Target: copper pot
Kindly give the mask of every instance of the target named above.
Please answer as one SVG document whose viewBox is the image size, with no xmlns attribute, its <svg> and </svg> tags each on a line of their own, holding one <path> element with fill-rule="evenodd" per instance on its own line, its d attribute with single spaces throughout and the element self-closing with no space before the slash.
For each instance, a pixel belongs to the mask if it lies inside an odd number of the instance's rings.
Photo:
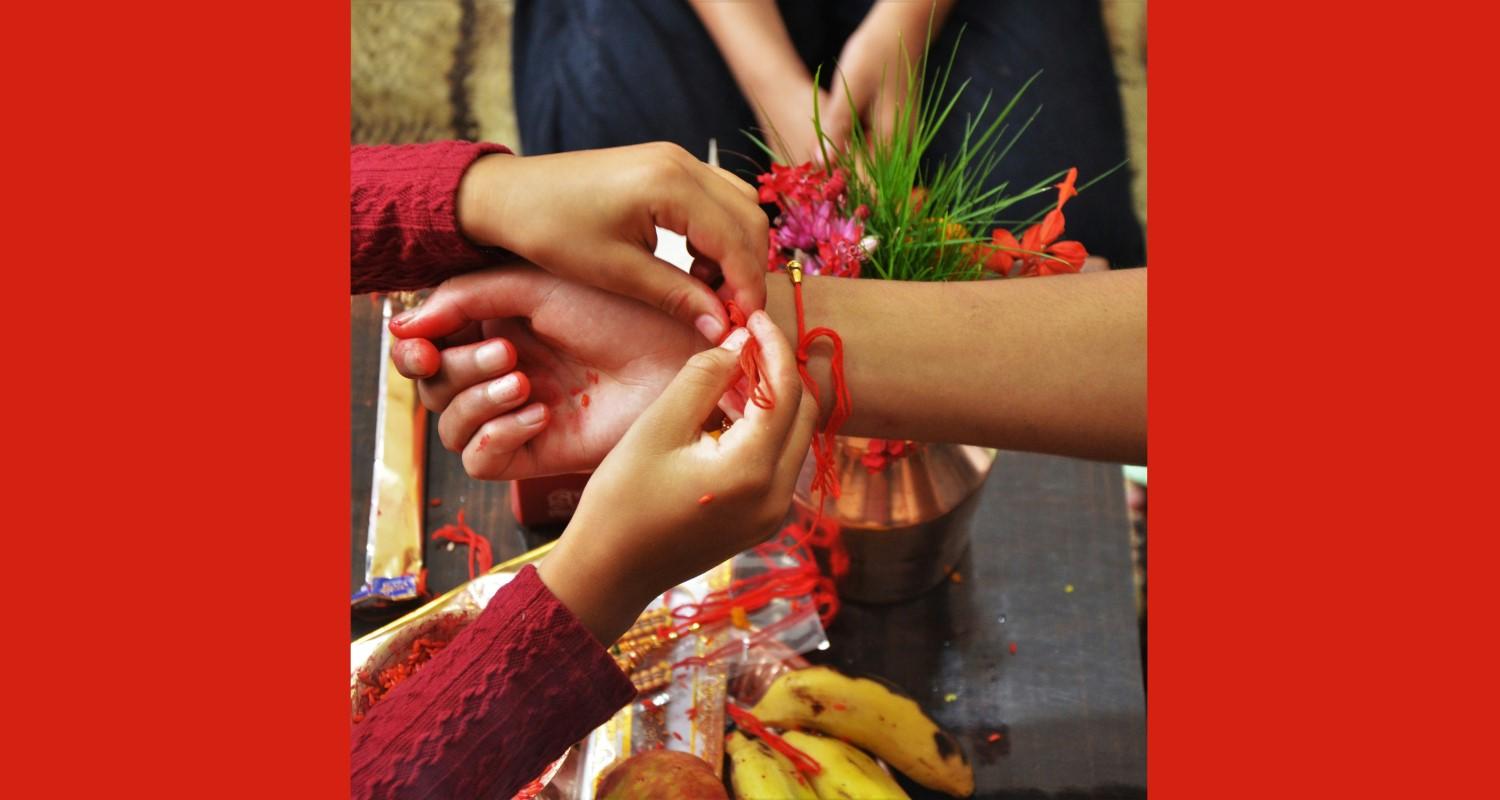
<svg viewBox="0 0 1500 800">
<path fill-rule="evenodd" d="M 996 451 L 982 447 L 943 443 L 918 443 L 912 451 L 873 470 L 862 461 L 871 440 L 858 437 L 839 437 L 836 459 L 842 490 L 839 499 L 827 498 L 823 513 L 839 520 L 850 559 L 849 572 L 837 582 L 840 595 L 859 602 L 887 603 L 910 599 L 939 584 L 950 573 L 968 545 L 971 518 L 977 506 L 979 492 L 995 460 Z M 808 456 L 793 499 L 807 510 L 815 507 L 809 492 L 813 461 Z"/>
</svg>

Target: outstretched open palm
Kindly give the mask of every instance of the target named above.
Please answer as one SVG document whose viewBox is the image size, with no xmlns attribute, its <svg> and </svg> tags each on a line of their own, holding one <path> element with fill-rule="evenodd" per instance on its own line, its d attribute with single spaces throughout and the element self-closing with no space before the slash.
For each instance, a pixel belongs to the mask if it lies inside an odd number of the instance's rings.
<svg viewBox="0 0 1500 800">
<path fill-rule="evenodd" d="M 439 414 L 439 433 L 446 448 L 462 453 L 465 470 L 475 478 L 502 480 L 592 469 L 601 461 L 639 415 L 665 388 L 690 356 L 710 345 L 693 329 L 645 303 L 588 286 L 570 283 L 531 266 L 512 266 L 459 276 L 444 283 L 409 318 L 400 318 L 391 328 L 400 341 L 392 354 L 399 371 L 417 379 L 423 405 Z"/>
</svg>

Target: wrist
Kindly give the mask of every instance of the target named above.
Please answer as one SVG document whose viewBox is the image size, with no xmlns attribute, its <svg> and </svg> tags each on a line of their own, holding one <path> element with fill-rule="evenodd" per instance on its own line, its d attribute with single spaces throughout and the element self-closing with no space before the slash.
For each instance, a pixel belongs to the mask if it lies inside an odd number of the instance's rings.
<svg viewBox="0 0 1500 800">
<path fill-rule="evenodd" d="M 505 173 L 513 167 L 518 157 L 510 154 L 494 153 L 481 156 L 472 163 L 461 178 L 456 199 L 456 215 L 459 232 L 476 245 L 509 249 L 503 240 L 503 215 L 500 210 L 502 194 L 506 186 Z"/>
<path fill-rule="evenodd" d="M 743 70 L 744 74 L 740 79 L 741 87 L 754 106 L 757 101 L 764 105 L 768 99 L 784 95 L 812 85 L 812 76 L 795 52 L 790 50 L 788 57 L 754 62 L 753 66 Z M 807 100 L 810 104 L 810 95 Z"/>
<path fill-rule="evenodd" d="M 555 548 L 538 567 L 539 577 L 556 598 L 605 646 L 612 644 L 633 624 L 647 604 L 660 593 L 641 584 L 640 571 L 631 569 L 624 558 L 603 554 L 603 558 L 596 558 L 592 548 L 579 546 L 575 525 L 570 524 Z M 595 531 L 590 539 L 606 540 Z"/>
<path fill-rule="evenodd" d="M 799 346 L 794 287 L 788 275 L 773 272 L 767 279 L 767 296 L 765 310 L 796 350 Z M 819 339 L 808 350 L 807 371 L 818 388 L 818 430 L 826 423 L 833 407 L 831 400 L 832 372 L 831 346 L 826 339 Z M 821 313 L 824 307 L 822 295 L 816 287 L 820 280 L 803 276 L 803 292 L 805 323 L 808 328 L 815 328 L 828 323 Z M 837 278 L 829 280 L 851 280 Z"/>
<path fill-rule="evenodd" d="M 889 3 L 876 3 L 868 15 L 850 35 L 844 49 L 845 53 L 869 54 L 873 63 L 886 65 L 900 46 L 914 68 L 921 58 L 928 44 L 930 6 L 925 4 Z M 932 21 L 933 25 L 931 32 L 935 38 L 942 21 L 941 15 Z"/>
</svg>

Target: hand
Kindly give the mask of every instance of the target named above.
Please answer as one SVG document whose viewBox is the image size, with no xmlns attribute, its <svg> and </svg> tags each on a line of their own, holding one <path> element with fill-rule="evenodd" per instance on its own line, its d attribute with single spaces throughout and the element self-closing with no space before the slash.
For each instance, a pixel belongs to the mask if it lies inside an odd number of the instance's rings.
<svg viewBox="0 0 1500 800">
<path fill-rule="evenodd" d="M 848 128 L 841 123 L 848 118 L 847 112 L 833 120 L 836 124 L 830 127 L 831 118 L 825 117 L 843 94 L 834 95 L 815 86 L 809 76 L 789 85 L 778 86 L 749 98 L 758 122 L 761 140 L 773 149 L 784 162 L 794 165 L 810 162 L 820 165 L 824 163 L 824 150 L 831 160 L 835 151 L 846 143 Z M 813 122 L 813 102 L 815 94 L 828 142 L 821 144 Z"/>
<path fill-rule="evenodd" d="M 919 16 L 912 13 L 891 14 L 877 5 L 848 39 L 839 57 L 831 101 L 826 107 L 824 124 L 831 129 L 849 131 L 857 121 L 862 122 L 870 143 L 888 140 L 895 130 L 907 101 L 912 76 L 919 67 L 926 40 L 928 19 L 925 11 Z M 914 108 L 910 118 L 913 123 L 916 117 Z"/>
<path fill-rule="evenodd" d="M 750 316 L 747 330 L 736 331 L 722 346 L 696 354 L 629 430 L 595 472 L 565 533 L 538 570 L 544 583 L 603 643 L 612 643 L 655 596 L 768 537 L 782 521 L 810 442 L 817 414 L 816 402 L 803 394 L 791 345 L 764 312 Z M 737 354 L 750 334 L 762 346 L 763 372 L 776 402 L 769 410 L 750 404 L 743 418 L 715 440 L 703 427 L 722 395 L 740 375 Z"/>
<path fill-rule="evenodd" d="M 474 478 L 500 480 L 586 470 L 597 465 L 703 342 L 694 330 L 640 302 L 592 287 L 574 284 L 530 266 L 513 266 L 457 276 L 440 285 L 426 301 L 391 326 L 400 339 L 391 355 L 399 373 L 418 380 L 419 399 L 438 419 L 439 436 L 447 449 L 461 453 L 466 472 Z"/>
<path fill-rule="evenodd" d="M 463 176 L 458 195 L 458 222 L 465 235 L 478 244 L 504 248 L 560 277 L 639 299 L 696 328 L 713 344 L 729 329 L 722 302 L 709 286 L 654 256 L 657 225 L 684 235 L 695 258 L 693 274 L 724 282 L 720 294 L 748 312 L 764 307 L 768 222 L 753 188 L 725 170 L 705 165 L 674 144 L 655 143 L 636 146 L 528 157 L 495 154 L 478 159 Z"/>
</svg>

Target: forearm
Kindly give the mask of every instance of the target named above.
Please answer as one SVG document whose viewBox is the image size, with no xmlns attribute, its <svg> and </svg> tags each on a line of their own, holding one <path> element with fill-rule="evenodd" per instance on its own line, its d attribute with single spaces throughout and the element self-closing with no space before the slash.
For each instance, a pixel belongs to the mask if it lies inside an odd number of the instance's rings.
<svg viewBox="0 0 1500 800">
<path fill-rule="evenodd" d="M 605 649 L 527 568 L 522 570 L 450 644 L 371 708 L 352 734 L 352 797 L 361 798 L 428 797 L 508 797 L 635 695 L 635 690 Z"/>
<path fill-rule="evenodd" d="M 806 327 L 829 327 L 840 334 L 844 347 L 844 372 L 852 400 L 852 415 L 842 429 L 845 434 L 965 443 L 1131 463 L 1146 462 L 1146 269 L 1127 271 L 973 283 L 912 283 L 808 277 L 803 280 Z M 769 277 L 767 311 L 789 336 L 796 330 L 792 286 L 783 276 Z M 829 406 L 831 346 L 823 338 L 810 349 L 810 371 L 818 384 L 825 417 Z"/>
<path fill-rule="evenodd" d="M 635 622 L 648 603 L 664 590 L 662 586 L 650 586 L 648 577 L 619 569 L 617 558 L 612 558 L 584 535 L 567 536 L 566 532 L 554 550 L 538 567 L 538 576 L 553 594 L 603 646 L 611 645 Z"/>
<path fill-rule="evenodd" d="M 693 0 L 693 8 L 728 65 L 743 95 L 754 105 L 756 97 L 810 79 L 808 71 L 794 47 L 774 0 L 741 0 L 734 2 L 719 0 Z"/>
<path fill-rule="evenodd" d="M 913 66 L 921 57 L 930 39 L 935 40 L 956 0 L 929 0 L 925 2 L 897 1 L 886 0 L 874 4 L 854 35 L 858 36 L 878 32 L 893 39 L 889 45 L 895 46 L 895 40 L 898 36 Z"/>
</svg>

